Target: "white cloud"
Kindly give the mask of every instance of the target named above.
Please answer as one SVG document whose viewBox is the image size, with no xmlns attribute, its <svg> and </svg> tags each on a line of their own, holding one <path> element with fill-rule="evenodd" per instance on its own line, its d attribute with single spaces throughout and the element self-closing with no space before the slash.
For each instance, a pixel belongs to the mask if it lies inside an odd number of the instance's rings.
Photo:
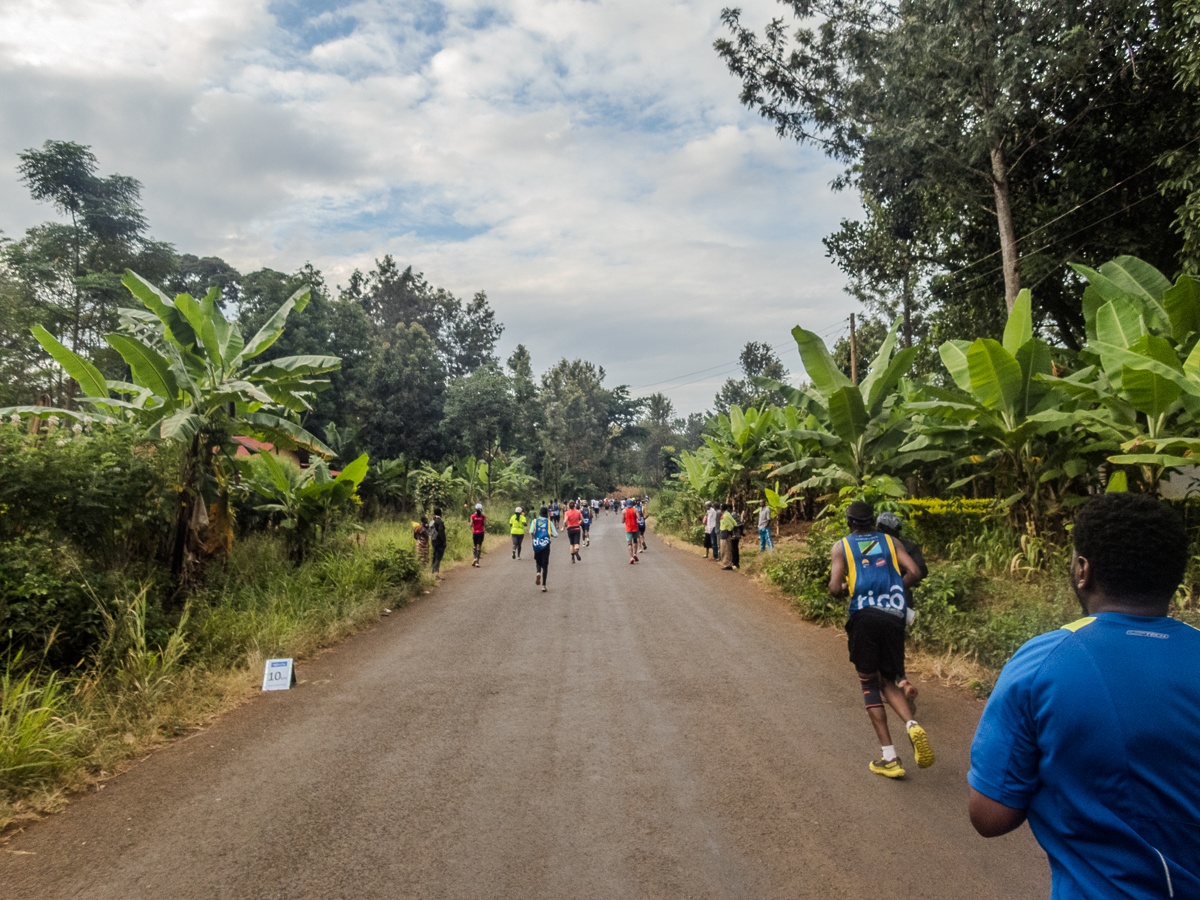
<svg viewBox="0 0 1200 900">
<path fill-rule="evenodd" d="M 844 318 L 850 304 L 819 240 L 857 210 L 853 197 L 831 195 L 826 186 L 837 170 L 815 152 L 784 141 L 737 102 L 738 85 L 710 46 L 721 31 L 715 6 L 696 0 L 649 4 L 641 0 L 512 0 L 492 8 L 469 0 L 434 2 L 284 3 L 43 0 L 0 9 L 0 173 L 0 227 L 11 235 L 52 214 L 30 202 L 15 177 L 16 152 L 52 137 L 92 144 L 103 170 L 138 176 L 154 234 L 189 252 L 220 255 L 238 267 L 292 269 L 310 259 L 335 282 L 389 252 L 460 295 L 485 288 L 506 327 L 501 350 L 525 342 L 540 369 L 562 355 L 582 355 L 607 367 L 613 380 L 644 385 L 735 358 L 746 340 L 784 341 L 793 324 L 824 328 Z M 669 389 L 682 411 L 705 407 L 719 380 Z M 764 22 L 781 11 L 772 0 L 745 3 L 744 21 Z"/>
</svg>

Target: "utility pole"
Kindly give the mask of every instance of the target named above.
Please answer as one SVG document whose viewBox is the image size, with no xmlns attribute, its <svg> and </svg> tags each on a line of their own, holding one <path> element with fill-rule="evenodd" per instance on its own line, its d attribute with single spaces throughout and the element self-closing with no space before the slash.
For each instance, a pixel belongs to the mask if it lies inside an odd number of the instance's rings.
<svg viewBox="0 0 1200 900">
<path fill-rule="evenodd" d="M 852 312 L 849 317 L 850 323 L 850 356 L 851 378 L 853 384 L 858 385 L 857 364 L 857 350 L 856 331 L 855 316 Z"/>
</svg>

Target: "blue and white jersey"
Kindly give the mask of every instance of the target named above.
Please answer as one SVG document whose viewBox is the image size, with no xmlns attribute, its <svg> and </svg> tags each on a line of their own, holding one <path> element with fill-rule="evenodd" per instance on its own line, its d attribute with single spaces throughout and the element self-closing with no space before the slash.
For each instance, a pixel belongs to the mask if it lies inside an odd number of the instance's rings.
<svg viewBox="0 0 1200 900">
<path fill-rule="evenodd" d="M 532 541 L 532 545 L 535 550 L 549 547 L 551 535 L 553 528 L 552 524 L 548 518 L 538 517 L 533 522 L 531 526 Z"/>
<path fill-rule="evenodd" d="M 890 536 L 878 533 L 850 534 L 842 540 L 847 564 L 847 583 L 850 595 L 850 615 L 867 608 L 874 608 L 904 619 L 906 607 L 905 588 L 894 542 Z"/>
<path fill-rule="evenodd" d="M 981 719 L 971 749 L 970 785 L 977 791 L 1010 808 L 1027 810 L 1030 828 L 1050 859 L 1053 899 L 1200 897 L 1200 782 L 1191 763 L 1200 744 L 1200 709 L 1196 701 L 1195 674 L 1200 663 L 1200 631 L 1174 619 L 1101 612 L 1032 639 L 1022 646 L 1003 669 Z"/>
<path fill-rule="evenodd" d="M 584 526 L 589 526 L 591 521 L 591 515 L 589 506 L 585 505 L 581 508 L 582 522 Z"/>
</svg>

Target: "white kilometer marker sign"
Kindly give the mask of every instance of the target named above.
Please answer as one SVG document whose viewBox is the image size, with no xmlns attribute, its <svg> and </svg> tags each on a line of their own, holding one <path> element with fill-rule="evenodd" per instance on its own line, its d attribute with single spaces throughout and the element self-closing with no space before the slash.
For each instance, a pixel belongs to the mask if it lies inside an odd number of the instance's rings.
<svg viewBox="0 0 1200 900">
<path fill-rule="evenodd" d="M 262 690 L 287 690 L 296 683 L 296 679 L 293 667 L 293 659 L 268 659 L 265 663 Z"/>
</svg>

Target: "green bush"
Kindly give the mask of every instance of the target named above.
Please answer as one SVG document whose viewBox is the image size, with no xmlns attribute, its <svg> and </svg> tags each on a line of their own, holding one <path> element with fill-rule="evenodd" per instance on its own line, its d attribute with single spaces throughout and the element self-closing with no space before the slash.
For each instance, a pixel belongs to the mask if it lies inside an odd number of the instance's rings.
<svg viewBox="0 0 1200 900">
<path fill-rule="evenodd" d="M 388 542 L 383 551 L 377 553 L 372 557 L 375 570 L 383 575 L 386 584 L 396 585 L 413 583 L 419 579 L 421 571 L 415 552 L 411 549 L 397 546 L 396 542 Z"/>
<path fill-rule="evenodd" d="M 940 556 L 953 555 L 952 547 L 973 541 L 988 529 L 987 519 L 994 505 L 991 499 L 980 500 L 957 498 L 944 499 L 917 499 L 904 502 L 908 513 L 908 522 L 915 540 L 929 553 Z"/>
<path fill-rule="evenodd" d="M 67 541 L 77 546 L 82 554 L 106 568 L 133 559 L 154 557 L 175 509 L 172 474 L 177 467 L 176 455 L 141 446 L 126 432 L 76 426 L 78 431 L 61 427 L 33 436 L 20 427 L 2 423 L 0 427 L 0 541 L 9 541 L 29 534 L 42 534 L 55 541 Z"/>
<path fill-rule="evenodd" d="M 703 545 L 704 527 L 699 522 L 705 511 L 703 501 L 695 492 L 688 489 L 676 490 L 668 488 L 662 488 L 651 501 L 648 514 L 655 517 L 655 530 L 673 534 L 693 544 Z"/>
</svg>

